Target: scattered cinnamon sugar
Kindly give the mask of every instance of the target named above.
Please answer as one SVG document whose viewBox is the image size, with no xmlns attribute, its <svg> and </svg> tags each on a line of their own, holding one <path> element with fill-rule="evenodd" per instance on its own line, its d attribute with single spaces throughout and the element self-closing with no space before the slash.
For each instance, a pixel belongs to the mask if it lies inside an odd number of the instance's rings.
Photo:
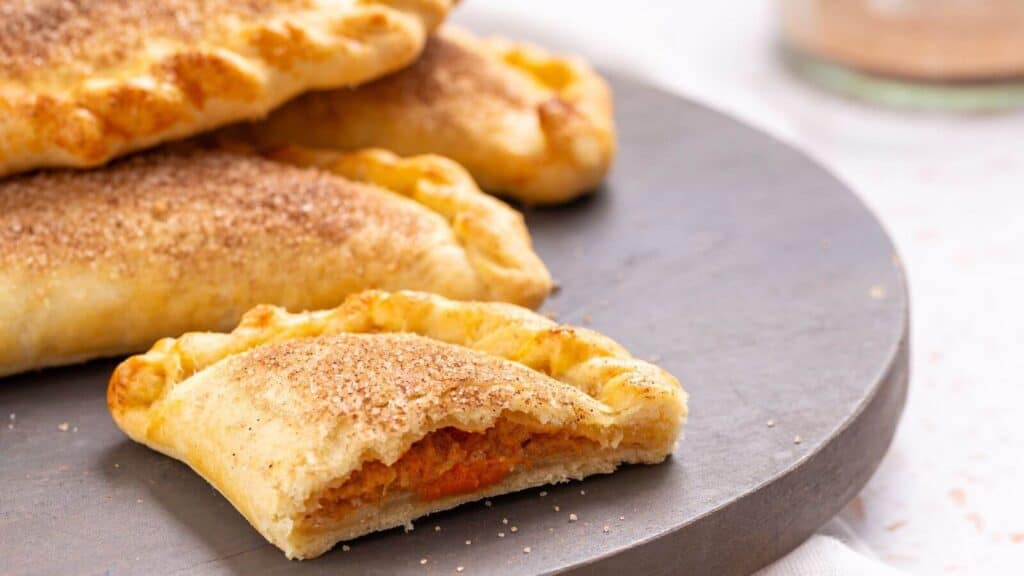
<svg viewBox="0 0 1024 576">
<path fill-rule="evenodd" d="M 885 526 L 885 529 L 890 532 L 896 531 L 903 527 L 907 524 L 907 520 L 900 520 L 889 524 Z"/>
<path fill-rule="evenodd" d="M 309 398 L 309 402 L 293 402 L 285 409 L 294 412 L 295 417 L 316 421 L 357 415 L 364 425 L 395 426 L 419 413 L 434 411 L 445 413 L 455 406 L 485 406 L 504 402 L 511 393 L 508 388 L 468 386 L 464 383 L 488 379 L 522 382 L 545 378 L 542 374 L 522 365 L 504 362 L 499 358 L 465 348 L 409 334 L 386 333 L 382 334 L 342 334 L 316 339 L 295 339 L 256 348 L 250 354 L 233 357 L 225 366 L 226 376 L 259 395 L 267 389 L 276 389 L 280 393 Z"/>
<path fill-rule="evenodd" d="M 407 252 L 420 254 L 415 248 L 446 226 L 432 218 L 424 218 L 421 207 L 321 171 L 300 168 L 246 154 L 182 147 L 133 156 L 96 171 L 44 171 L 0 182 L 0 264 L 44 273 L 64 264 L 100 262 L 126 274 L 143 265 L 150 269 L 158 262 L 172 272 L 202 274 L 196 266 L 243 266 L 251 251 L 240 249 L 258 242 L 261 250 L 335 250 L 365 227 L 379 226 L 400 232 L 388 242 L 398 242 L 394 247 L 381 246 L 376 258 L 388 259 Z M 308 212 L 301 209 L 305 203 L 317 206 Z"/>
<path fill-rule="evenodd" d="M 846 507 L 850 513 L 856 520 L 862 521 L 866 518 L 864 499 L 860 496 L 855 496 Z"/>
<path fill-rule="evenodd" d="M 88 55 L 92 65 L 113 64 L 124 61 L 124 54 L 154 37 L 163 42 L 174 41 L 191 44 L 210 42 L 210 33 L 223 33 L 224 21 L 241 16 L 245 19 L 269 18 L 287 8 L 282 3 L 265 0 L 209 0 L 202 2 L 191 0 L 163 0 L 159 2 L 116 2 L 107 0 L 88 2 L 4 2 L 4 16 L 0 21 L 0 69 L 6 77 L 36 72 L 51 64 L 77 65 L 83 69 L 82 55 Z M 292 2 L 294 9 L 300 6 Z"/>
<path fill-rule="evenodd" d="M 966 495 L 965 491 L 961 488 L 955 488 L 949 491 L 949 495 L 950 499 L 958 506 L 962 507 L 966 505 Z"/>
<path fill-rule="evenodd" d="M 983 532 L 983 520 L 980 514 L 976 512 L 971 512 L 966 515 L 966 519 L 975 527 L 978 532 Z"/>
</svg>

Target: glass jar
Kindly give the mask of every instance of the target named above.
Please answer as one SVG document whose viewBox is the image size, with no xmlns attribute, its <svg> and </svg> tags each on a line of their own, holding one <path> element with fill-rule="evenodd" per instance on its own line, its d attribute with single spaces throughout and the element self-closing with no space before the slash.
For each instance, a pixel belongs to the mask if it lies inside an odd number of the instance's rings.
<svg viewBox="0 0 1024 576">
<path fill-rule="evenodd" d="M 991 110 L 1024 105 L 1024 0 L 780 0 L 782 29 L 788 62 L 802 75 L 818 83 L 851 95 L 892 105 L 965 110 Z"/>
</svg>

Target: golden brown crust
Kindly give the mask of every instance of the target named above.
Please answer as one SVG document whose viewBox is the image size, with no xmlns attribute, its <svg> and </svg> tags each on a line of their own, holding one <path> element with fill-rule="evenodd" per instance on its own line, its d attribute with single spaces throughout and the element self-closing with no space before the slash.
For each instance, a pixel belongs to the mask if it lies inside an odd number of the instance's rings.
<svg viewBox="0 0 1024 576">
<path fill-rule="evenodd" d="M 176 0 L 157 2 L 129 2 L 118 0 L 17 0 L 5 3 L 0 16 L 0 176 L 40 166 L 93 166 L 126 152 L 235 121 L 259 117 L 302 90 L 357 85 L 404 66 L 420 52 L 427 34 L 444 18 L 452 0 L 358 0 L 339 2 L 324 0 Z"/>
<path fill-rule="evenodd" d="M 246 153 L 183 147 L 135 156 L 100 170 L 44 172 L 0 182 L 0 374 L 141 349 L 160 337 L 189 330 L 227 328 L 254 304 L 271 302 L 297 310 L 335 306 L 347 295 L 370 287 L 426 289 L 459 298 L 506 300 L 536 306 L 550 289 L 550 276 L 533 250 L 519 214 L 478 190 L 463 171 L 448 161 L 434 157 L 402 159 L 377 150 L 351 154 L 281 151 L 277 162 Z M 308 157 L 317 159 L 326 169 L 290 165 Z"/>
<path fill-rule="evenodd" d="M 613 341 L 588 330 L 557 325 L 542 316 L 508 304 L 458 302 L 422 293 L 373 291 L 353 296 L 337 309 L 294 314 L 272 307 L 258 307 L 246 315 L 239 327 L 229 334 L 197 333 L 160 341 L 148 353 L 128 359 L 112 374 L 107 403 L 116 422 L 133 439 L 188 463 L 230 499 L 258 530 L 292 557 L 314 557 L 342 538 L 409 521 L 416 515 L 449 507 L 476 497 L 613 469 L 621 462 L 658 462 L 670 453 L 686 414 L 685 394 L 671 374 L 632 357 Z M 395 463 L 414 443 L 446 426 L 478 433 L 506 418 L 536 431 L 561 433 L 585 441 L 587 448 L 543 468 L 527 470 L 488 490 L 410 506 L 392 502 L 376 520 L 357 515 L 316 538 L 298 530 L 311 497 L 339 484 L 366 462 Z"/>
<path fill-rule="evenodd" d="M 533 308 L 539 306 L 551 290 L 551 277 L 533 250 L 532 242 L 522 214 L 499 201 L 481 193 L 472 177 L 458 164 L 440 156 L 426 155 L 403 158 L 384 150 L 370 149 L 344 154 L 338 152 L 290 146 L 267 153 L 270 158 L 300 166 L 316 167 L 356 182 L 373 183 L 412 199 L 440 215 L 447 221 L 472 266 L 487 288 L 485 293 L 477 299 L 509 302 Z"/>
<path fill-rule="evenodd" d="M 432 35 L 421 58 L 409 68 L 353 90 L 339 90 L 306 94 L 271 114 L 267 121 L 234 129 L 230 134 L 264 145 L 291 143 L 339 149 L 379 146 L 402 154 L 435 153 L 449 157 L 465 166 L 485 189 L 501 192 L 526 203 L 549 204 L 564 202 L 594 188 L 604 178 L 614 154 L 615 141 L 610 93 L 605 81 L 580 60 L 552 55 L 538 48 L 498 39 L 479 39 L 449 25 Z"/>
</svg>

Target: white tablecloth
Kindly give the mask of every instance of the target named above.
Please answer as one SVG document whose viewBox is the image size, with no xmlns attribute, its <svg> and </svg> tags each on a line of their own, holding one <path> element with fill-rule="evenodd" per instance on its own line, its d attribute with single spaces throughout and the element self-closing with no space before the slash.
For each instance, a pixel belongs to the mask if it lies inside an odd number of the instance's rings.
<svg viewBox="0 0 1024 576">
<path fill-rule="evenodd" d="M 918 574 L 1024 574 L 1024 429 L 1020 419 L 1024 396 L 1024 114 L 957 118 L 879 110 L 821 93 L 790 77 L 780 66 L 775 55 L 774 1 L 754 0 L 612 2 L 605 0 L 466 0 L 458 18 L 487 31 L 526 31 L 549 46 L 577 51 L 606 66 L 623 69 L 731 113 L 807 151 L 845 180 L 875 211 L 894 238 L 907 268 L 912 299 L 912 383 L 907 409 L 888 458 L 860 496 L 839 517 L 866 551 L 889 565 Z M 771 574 L 871 574 L 862 562 L 868 555 L 851 555 L 834 540 L 816 538 L 766 573 Z"/>
<path fill-rule="evenodd" d="M 839 540 L 830 536 L 815 535 L 796 550 L 767 568 L 758 572 L 756 576 L 901 576 L 903 573 L 880 562 L 867 555 L 857 552 Z"/>
</svg>

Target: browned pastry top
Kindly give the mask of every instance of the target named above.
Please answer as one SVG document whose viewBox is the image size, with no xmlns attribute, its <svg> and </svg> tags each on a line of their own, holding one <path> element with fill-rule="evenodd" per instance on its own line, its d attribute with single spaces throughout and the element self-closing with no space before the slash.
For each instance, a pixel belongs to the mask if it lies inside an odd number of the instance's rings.
<svg viewBox="0 0 1024 576">
<path fill-rule="evenodd" d="M 504 105 L 523 110 L 533 109 L 534 101 L 530 94 L 510 85 L 505 70 L 507 65 L 483 52 L 470 50 L 450 35 L 439 33 L 431 36 L 420 58 L 411 66 L 377 82 L 371 87 L 381 90 L 375 96 L 398 100 L 415 99 L 431 105 L 440 99 L 448 99 L 453 94 L 465 94 L 477 97 L 492 97 L 501 100 Z M 444 107 L 443 111 L 452 111 Z"/>
<path fill-rule="evenodd" d="M 292 144 L 322 148 L 349 150 L 369 146 L 385 148 L 401 154 L 431 153 L 446 156 L 465 166 L 485 189 L 504 193 L 528 203 L 552 204 L 563 202 L 592 189 L 603 179 L 613 158 L 615 141 L 610 90 L 603 79 L 580 59 L 550 54 L 542 49 L 495 38 L 482 39 L 448 25 L 434 32 L 419 60 L 407 67 L 358 88 L 310 92 L 276 110 L 264 121 L 227 131 L 230 135 L 264 147 Z"/>
<path fill-rule="evenodd" d="M 441 218 L 426 219 L 420 206 L 371 186 L 353 182 L 316 169 L 302 168 L 243 153 L 199 148 L 153 152 L 123 160 L 104 170 L 88 172 L 66 170 L 44 172 L 0 182 L 0 263 L 48 270 L 69 262 L 111 261 L 112 254 L 144 253 L 146 260 L 122 260 L 122 269 L 157 258 L 194 262 L 199 267 L 203 259 L 224 263 L 251 253 L 239 248 L 262 238 L 312 249 L 342 243 L 349 235 L 368 226 L 384 224 L 390 230 L 398 230 L 392 241 L 415 243 L 435 222 L 438 229 L 446 226 Z"/>
<path fill-rule="evenodd" d="M 405 66 L 421 52 L 427 34 L 442 21 L 453 0 L 8 0 L 0 3 L 0 176 L 48 166 L 92 167 L 129 152 L 202 132 L 238 120 L 259 118 L 297 94 L 311 90 L 359 85 Z"/>
<path fill-rule="evenodd" d="M 88 62 L 95 66 L 108 66 L 124 60 L 126 55 L 142 47 L 145 42 L 155 37 L 186 42 L 202 42 L 215 25 L 224 25 L 228 18 L 247 18 L 272 15 L 288 9 L 309 7 L 309 0 L 174 0 L 146 1 L 124 0 L 7 0 L 0 9 L 0 75 L 17 76 L 43 70 L 51 64 L 74 65 L 83 68 Z M 80 69 L 83 74 L 90 70 Z"/>
<path fill-rule="evenodd" d="M 506 403 L 516 390 L 546 388 L 548 393 L 529 396 L 528 401 L 539 402 L 551 395 L 558 397 L 565 394 L 564 385 L 546 375 L 515 362 L 464 347 L 410 334 L 343 334 L 296 339 L 256 348 L 245 355 L 228 360 L 225 379 L 254 399 L 262 399 L 261 408 L 297 422 L 346 420 L 357 426 L 401 430 L 409 426 L 409 418 L 427 414 L 443 414 L 460 410 L 473 410 Z"/>
</svg>

